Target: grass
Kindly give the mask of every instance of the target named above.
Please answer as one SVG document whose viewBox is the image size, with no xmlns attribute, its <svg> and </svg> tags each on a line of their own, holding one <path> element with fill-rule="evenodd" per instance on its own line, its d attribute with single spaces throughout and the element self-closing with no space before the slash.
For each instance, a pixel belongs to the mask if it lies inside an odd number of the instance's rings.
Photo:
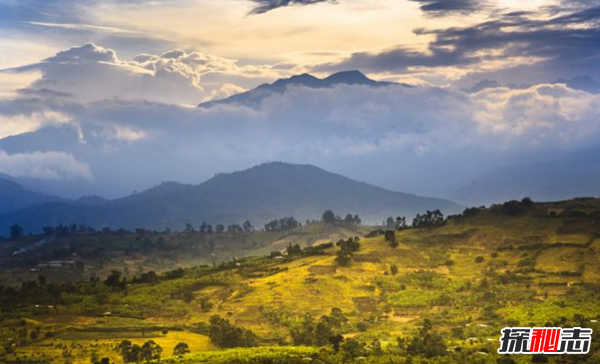
<svg viewBox="0 0 600 364">
<path fill-rule="evenodd" d="M 598 286 L 600 279 L 598 224 L 590 231 L 589 223 L 567 217 L 547 217 L 544 212 L 545 205 L 536 205 L 535 211 L 516 217 L 503 215 L 492 209 L 470 218 L 449 220 L 443 227 L 417 230 L 410 229 L 396 233 L 398 248 L 391 248 L 381 236 L 362 239 L 359 255 L 369 257 L 346 267 L 338 267 L 335 273 L 312 274 L 309 267 L 335 265 L 336 247 L 326 250 L 326 254 L 289 259 L 257 258 L 242 260 L 229 268 L 216 271 L 206 268 L 187 269 L 184 277 L 151 284 L 133 284 L 125 292 L 106 290 L 101 303 L 97 296 L 86 296 L 83 300 L 61 305 L 58 312 L 35 313 L 26 307 L 17 316 L 31 319 L 25 327 L 60 332 L 56 338 L 26 342 L 18 348 L 18 356 L 45 356 L 61 364 L 67 359 L 75 363 L 88 362 L 92 350 L 119 361 L 111 346 L 125 338 L 140 344 L 151 338 L 164 348 L 163 357 L 170 355 L 177 342 L 187 342 L 193 353 L 182 358 L 168 358 L 167 363 L 249 363 L 255 361 L 309 357 L 320 349 L 315 348 L 270 346 L 276 343 L 291 343 L 290 330 L 298 325 L 305 314 L 310 313 L 317 319 L 335 307 L 341 308 L 350 321 L 343 328 L 344 335 L 366 341 L 381 340 L 386 348 L 395 348 L 396 337 L 412 337 L 424 318 L 431 320 L 447 342 L 466 350 L 494 352 L 497 347 L 500 328 L 510 325 L 544 326 L 548 323 L 565 326 L 592 325 L 589 321 L 600 317 Z M 205 336 L 198 333 L 198 325 L 217 313 L 235 324 L 255 332 L 265 347 L 217 351 Z M 340 237 L 350 237 L 355 231 L 317 224 L 296 232 L 283 235 L 256 250 L 264 253 L 285 248 L 291 241 L 305 245 Z M 0 334 L 3 339 L 15 334 L 6 320 L 0 327 Z M 194 290 L 191 299 L 186 302 L 179 293 L 188 288 Z M 207 297 L 213 306 L 202 311 L 199 303 Z M 123 313 L 139 316 L 143 319 L 116 317 Z M 600 204 L 592 199 L 590 206 L 600 210 Z M 389 272 L 393 264 L 399 269 L 395 276 Z M 65 347 L 70 348 L 72 357 L 64 357 Z M 97 316 L 106 310 L 113 313 L 108 317 Z M 566 210 L 574 202 L 564 202 Z M 491 354 L 488 362 L 496 362 Z"/>
</svg>

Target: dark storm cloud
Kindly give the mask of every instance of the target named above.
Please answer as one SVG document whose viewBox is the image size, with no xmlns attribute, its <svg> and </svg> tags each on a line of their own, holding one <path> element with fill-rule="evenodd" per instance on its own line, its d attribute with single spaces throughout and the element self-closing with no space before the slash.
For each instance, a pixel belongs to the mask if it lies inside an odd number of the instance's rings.
<svg viewBox="0 0 600 364">
<path fill-rule="evenodd" d="M 440 16 L 449 14 L 450 13 L 462 13 L 476 11 L 486 6 L 486 1 L 474 0 L 408 0 L 411 1 L 421 3 L 421 10 L 432 15 Z"/>
<path fill-rule="evenodd" d="M 586 71 L 597 75 L 600 56 L 600 5 L 576 10 L 566 14 L 554 14 L 540 21 L 539 14 L 523 12 L 505 14 L 496 19 L 468 27 L 437 30 L 416 30 L 417 35 L 435 35 L 435 40 L 429 44 L 428 52 L 411 51 L 401 47 L 394 48 L 377 53 L 357 52 L 339 63 L 322 65 L 315 69 L 320 70 L 357 69 L 373 72 L 402 72 L 412 67 L 464 66 L 488 60 L 501 60 L 513 57 L 539 57 L 545 60 L 537 64 L 538 69 L 559 73 L 563 70 L 577 68 L 584 75 Z"/>
<path fill-rule="evenodd" d="M 257 4 L 256 8 L 251 12 L 254 14 L 261 14 L 281 7 L 285 7 L 295 5 L 308 5 L 325 2 L 334 2 L 330 0 L 251 0 Z"/>
</svg>

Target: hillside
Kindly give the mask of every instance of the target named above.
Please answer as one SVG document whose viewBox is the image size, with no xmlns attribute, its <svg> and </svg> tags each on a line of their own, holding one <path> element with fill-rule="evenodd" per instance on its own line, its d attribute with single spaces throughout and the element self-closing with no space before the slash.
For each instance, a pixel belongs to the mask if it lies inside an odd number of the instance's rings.
<svg viewBox="0 0 600 364">
<path fill-rule="evenodd" d="M 332 209 L 341 216 L 348 213 L 359 214 L 365 223 L 377 223 L 389 216 L 401 215 L 410 217 L 427 210 L 440 209 L 446 214 L 455 213 L 462 210 L 461 206 L 446 200 L 422 197 L 409 194 L 390 191 L 357 181 L 308 165 L 298 165 L 275 162 L 261 165 L 244 171 L 218 175 L 199 185 L 190 185 L 174 183 L 165 183 L 134 195 L 97 204 L 52 203 L 0 216 L 0 231 L 6 234 L 9 227 L 17 223 L 28 231 L 39 232 L 43 226 L 63 224 L 85 224 L 100 229 L 104 227 L 133 229 L 137 228 L 181 230 L 187 222 L 197 226 L 203 221 L 213 224 L 241 223 L 248 219 L 258 226 L 262 226 L 266 221 L 286 216 L 293 216 L 300 221 L 319 218 L 325 210 Z"/>
<path fill-rule="evenodd" d="M 143 271 L 154 271 L 158 272 L 201 265 L 208 265 L 230 261 L 236 258 L 267 255 L 275 251 L 284 251 L 290 245 L 297 245 L 307 247 L 357 236 L 362 236 L 369 231 L 369 227 L 342 223 L 326 224 L 321 221 L 293 229 L 278 231 L 230 232 L 153 232 L 142 230 L 132 231 L 98 231 L 54 232 L 47 234 L 29 236 L 0 242 L 0 280 L 5 284 L 18 284 L 29 279 L 36 279 L 41 265 L 47 280 L 53 282 L 86 280 L 98 276 L 104 277 L 114 269 L 124 270 L 133 276 Z M 80 268 L 70 266 L 51 268 L 43 266 L 51 261 L 72 261 L 76 260 Z"/>
<path fill-rule="evenodd" d="M 0 214 L 23 209 L 31 206 L 44 204 L 49 202 L 66 201 L 58 197 L 48 195 L 28 189 L 11 178 L 7 176 L 0 174 Z"/>
<path fill-rule="evenodd" d="M 600 177 L 600 150 L 556 156 L 552 162 L 535 163 L 497 167 L 482 175 L 450 195 L 450 199 L 472 206 L 486 205 L 512 199 L 519 199 L 527 196 L 539 201 L 556 201 L 579 197 L 600 196 L 600 185 L 596 182 Z"/>
<path fill-rule="evenodd" d="M 151 339 L 164 349 L 162 356 L 167 363 L 293 363 L 311 360 L 317 363 L 404 363 L 408 356 L 416 363 L 517 363 L 504 360 L 496 354 L 500 329 L 506 326 L 536 326 L 589 327 L 598 330 L 600 261 L 600 200 L 586 199 L 549 204 L 512 203 L 483 210 L 470 210 L 464 215 L 447 220 L 442 226 L 418 229 L 412 228 L 394 233 L 399 246 L 393 247 L 381 234 L 362 239 L 347 265 L 336 261 L 340 246 L 291 251 L 287 254 L 243 259 L 217 266 L 187 269 L 178 276 L 162 275 L 149 281 L 138 280 L 122 288 L 100 281 L 81 284 L 58 298 L 43 294 L 44 288 L 33 287 L 39 294 L 31 298 L 24 287 L 16 302 L 4 300 L 3 338 L 11 335 L 10 326 L 23 319 L 22 330 L 39 330 L 40 339 L 23 339 L 4 360 L 10 363 L 19 358 L 49 359 L 53 363 L 62 363 L 65 347 L 71 361 L 77 364 L 87 363 L 92 352 L 120 363 L 121 359 L 114 346 L 126 338 L 139 345 Z M 225 349 L 218 336 L 214 315 L 218 315 L 237 327 L 252 331 L 257 337 L 247 336 L 247 345 L 259 344 L 258 348 Z M 339 354 L 319 332 L 344 335 Z M 575 356 L 579 362 L 598 363 L 598 348 L 593 343 L 589 356 Z M 170 357 L 177 342 L 188 342 L 192 353 Z M 558 363 L 563 357 L 553 356 L 542 362 Z M 531 356 L 520 356 L 518 363 L 531 362 Z"/>
</svg>

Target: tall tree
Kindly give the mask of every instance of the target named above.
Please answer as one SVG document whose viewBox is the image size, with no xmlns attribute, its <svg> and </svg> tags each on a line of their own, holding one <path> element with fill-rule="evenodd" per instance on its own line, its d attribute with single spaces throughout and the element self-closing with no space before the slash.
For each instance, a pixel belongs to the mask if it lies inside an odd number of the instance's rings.
<svg viewBox="0 0 600 364">
<path fill-rule="evenodd" d="M 10 227 L 10 237 L 14 239 L 15 239 L 19 238 L 23 236 L 23 229 L 20 225 L 16 224 Z"/>
<path fill-rule="evenodd" d="M 327 210 L 323 213 L 322 218 L 322 220 L 326 223 L 331 223 L 335 222 L 336 218 L 334 212 L 331 210 Z"/>
</svg>

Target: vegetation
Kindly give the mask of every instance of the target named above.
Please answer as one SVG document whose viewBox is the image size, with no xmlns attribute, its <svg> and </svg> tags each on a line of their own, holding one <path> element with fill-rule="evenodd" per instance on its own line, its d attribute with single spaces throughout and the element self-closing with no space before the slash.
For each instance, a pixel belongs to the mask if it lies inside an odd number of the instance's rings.
<svg viewBox="0 0 600 364">
<path fill-rule="evenodd" d="M 106 262 L 106 269 L 73 283 L 48 269 L 31 272 L 34 277 L 15 275 L 20 270 L 5 269 L 0 290 L 0 363 L 78 364 L 159 361 L 172 364 L 223 363 L 251 364 L 262 363 L 487 363 L 529 363 L 535 358 L 527 356 L 503 357 L 496 354 L 502 326 L 580 326 L 600 330 L 600 287 L 600 225 L 598 200 L 575 200 L 553 204 L 519 203 L 524 210 L 517 214 L 507 213 L 504 204 L 471 211 L 425 227 L 380 230 L 370 234 L 349 235 L 348 225 L 339 221 L 313 223 L 287 231 L 289 237 L 272 240 L 254 257 L 231 257 L 225 261 L 191 267 L 134 271 L 121 261 Z M 126 240 L 143 244 L 145 237 L 154 242 L 162 237 L 166 246 L 193 238 L 202 241 L 208 233 L 195 232 L 177 237 L 140 232 Z M 600 354 L 593 343 L 590 355 L 535 357 L 550 363 L 600 362 Z M 107 238 L 107 255 L 123 235 L 98 232 L 90 235 Z M 28 236 L 3 242 L 11 255 L 15 244 L 24 244 Z M 268 232 L 238 233 L 240 239 L 255 240 Z M 61 239 L 90 239 L 89 235 L 74 233 Z M 314 239 L 308 242 L 297 237 L 301 235 Z M 432 212 L 425 220 L 437 221 Z M 85 262 L 91 267 L 94 259 Z"/>
</svg>

